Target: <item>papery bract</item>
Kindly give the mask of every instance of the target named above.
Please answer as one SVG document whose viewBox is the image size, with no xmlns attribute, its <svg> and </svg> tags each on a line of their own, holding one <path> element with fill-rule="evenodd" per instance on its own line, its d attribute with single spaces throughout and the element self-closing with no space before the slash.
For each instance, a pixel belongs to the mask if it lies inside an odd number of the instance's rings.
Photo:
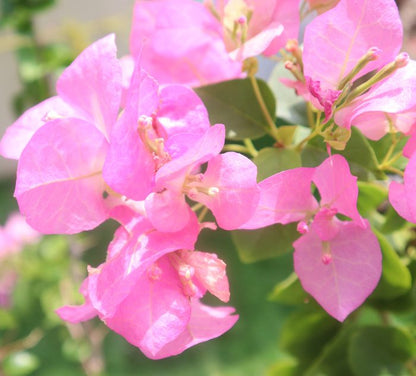
<svg viewBox="0 0 416 376">
<path fill-rule="evenodd" d="M 314 222 L 310 231 L 294 242 L 294 267 L 304 289 L 313 296 L 326 311 L 341 322 L 366 299 L 375 288 L 381 275 L 381 253 L 379 244 L 368 223 L 364 229 L 353 222 L 339 222 L 339 229 L 335 237 L 328 241 L 323 241 L 313 229 Z"/>
<path fill-rule="evenodd" d="M 106 189 L 101 173 L 108 145 L 103 135 L 95 127 L 83 120 L 72 118 L 54 120 L 47 123 L 38 130 L 23 151 L 19 161 L 15 193 L 21 213 L 26 216 L 28 223 L 38 230 L 44 233 L 74 233 L 84 230 L 92 229 L 108 218 L 109 209 L 103 197 L 103 193 Z"/>
<path fill-rule="evenodd" d="M 392 126 L 403 133 L 408 134 L 412 126 L 415 122 L 416 106 L 416 100 L 414 94 L 416 90 L 416 62 L 412 60 L 405 66 L 399 69 L 385 79 L 374 86 L 366 93 L 363 94 L 347 106 L 335 113 L 335 121 L 338 125 L 349 128 L 353 125 L 360 129 L 365 136 L 373 140 L 378 140 L 391 130 Z"/>
<path fill-rule="evenodd" d="M 220 16 L 224 29 L 224 33 L 225 43 L 230 54 L 234 59 L 243 60 L 249 57 L 256 56 L 262 54 L 269 56 L 276 54 L 283 47 L 289 39 L 297 39 L 299 27 L 299 1 L 287 0 L 255 0 L 228 0 L 226 1 L 217 1 L 217 5 L 216 10 Z"/>
<path fill-rule="evenodd" d="M 131 54 L 135 57 L 140 56 L 143 68 L 156 77 L 160 83 L 181 83 L 196 86 L 241 77 L 241 63 L 232 61 L 227 52 L 224 45 L 221 25 L 209 11 L 200 3 L 190 0 L 159 0 L 157 1 L 136 1 L 134 11 L 130 43 Z"/>
<path fill-rule="evenodd" d="M 304 68 L 304 75 L 320 82 L 322 89 L 336 89 L 342 78 L 357 64 L 358 60 L 364 56 L 370 48 L 376 47 L 381 50 L 376 60 L 368 63 L 359 73 L 358 77 L 380 67 L 393 60 L 400 50 L 402 41 L 402 27 L 397 7 L 394 2 L 387 0 L 341 0 L 337 6 L 314 19 L 307 27 L 305 32 L 303 56 Z"/>
<path fill-rule="evenodd" d="M 89 277 L 84 283 L 81 291 L 85 297 L 85 305 L 61 307 L 57 312 L 62 318 L 71 322 L 81 321 L 91 318 L 93 311 L 111 328 L 143 351 L 145 355 L 153 359 L 157 359 L 177 354 L 198 343 L 221 335 L 233 325 L 238 317 L 230 315 L 234 309 L 220 307 L 214 308 L 205 307 L 198 302 L 198 298 L 202 297 L 207 289 L 224 300 L 229 300 L 228 282 L 225 275 L 225 264 L 213 255 L 186 250 L 193 248 L 199 229 L 196 218 L 192 217 L 187 225 L 181 232 L 160 233 L 153 228 L 149 221 L 142 217 L 137 217 L 129 209 L 121 207 L 112 213 L 126 225 L 119 228 L 110 247 L 107 260 L 96 269 L 90 269 Z M 208 330 L 202 330 L 204 325 L 208 325 Z M 194 339 L 190 333 L 196 333 Z"/>
<path fill-rule="evenodd" d="M 58 97 L 51 98 L 25 112 L 7 131 L 1 142 L 1 149 L 6 157 L 20 158 L 18 168 L 15 194 L 22 212 L 33 227 L 45 233 L 74 233 L 93 228 L 108 218 L 109 203 L 103 196 L 106 187 L 101 173 L 108 146 L 108 135 L 118 115 L 121 98 L 122 83 L 121 68 L 116 56 L 116 48 L 113 34 L 96 42 L 83 51 L 69 67 L 65 69 L 57 83 Z"/>
<path fill-rule="evenodd" d="M 347 82 L 342 80 L 348 77 L 350 83 L 368 73 L 379 69 L 395 59 L 401 47 L 403 31 L 397 7 L 394 2 L 387 0 L 366 1 L 352 0 L 341 0 L 335 7 L 317 17 L 305 28 L 303 55 L 303 74 L 308 88 L 312 96 L 319 100 L 312 103 L 325 112 L 325 121 L 332 115 L 333 105 Z M 362 64 L 365 59 L 366 63 Z"/>
</svg>

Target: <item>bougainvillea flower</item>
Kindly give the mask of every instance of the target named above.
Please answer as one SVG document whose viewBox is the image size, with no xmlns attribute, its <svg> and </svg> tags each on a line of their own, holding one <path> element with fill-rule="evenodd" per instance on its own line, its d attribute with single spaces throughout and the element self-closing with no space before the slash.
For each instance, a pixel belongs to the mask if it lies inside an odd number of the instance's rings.
<svg viewBox="0 0 416 376">
<path fill-rule="evenodd" d="M 315 168 L 308 168 L 302 167 L 280 172 L 266 179 L 259 183 L 260 193 L 260 201 L 254 214 L 240 229 L 252 229 L 266 226 L 276 223 L 286 224 L 303 220 L 309 221 L 321 211 L 330 209 L 334 210 L 332 217 L 339 213 L 349 217 L 359 225 L 364 226 L 364 222 L 358 212 L 356 205 L 358 194 L 358 189 L 356 183 L 357 178 L 350 173 L 348 163 L 341 155 L 333 155 L 325 160 L 321 165 Z M 319 204 L 310 191 L 312 182 L 318 188 L 321 199 Z"/>
<path fill-rule="evenodd" d="M 103 195 L 106 189 L 101 173 L 108 147 L 108 140 L 111 129 L 118 116 L 121 98 L 121 68 L 116 56 L 116 49 L 114 35 L 109 35 L 86 48 L 62 74 L 57 83 L 58 96 L 45 101 L 24 113 L 7 131 L 1 142 L 1 149 L 4 156 L 19 158 L 15 195 L 18 201 L 20 210 L 31 226 L 44 233 L 74 233 L 93 228 L 108 218 L 109 206 Z"/>
<path fill-rule="evenodd" d="M 113 190 L 134 200 L 143 200 L 152 192 L 154 185 L 154 174 L 166 163 L 182 154 L 192 144 L 193 140 L 201 137 L 210 126 L 207 110 L 198 96 L 190 89 L 184 86 L 176 85 L 168 85 L 161 88 L 157 82 L 136 64 L 129 89 L 126 93 L 126 107 L 117 124 L 111 133 L 109 151 L 104 166 L 103 173 L 105 181 Z"/>
<path fill-rule="evenodd" d="M 243 77 L 241 61 L 249 57 L 264 54 L 268 56 L 275 54 L 285 45 L 288 39 L 297 39 L 299 27 L 299 2 L 290 0 L 272 1 L 232 0 L 228 1 L 206 2 L 206 6 L 192 0 L 170 0 L 146 1 L 138 0 L 135 4 L 132 29 L 130 39 L 130 49 L 133 57 L 141 56 L 141 65 L 162 83 L 181 83 L 193 86 L 198 86 Z"/>
<path fill-rule="evenodd" d="M 411 128 L 415 122 L 416 104 L 416 99 L 414 95 L 416 88 L 416 61 L 410 60 L 405 67 L 400 68 L 389 76 L 372 87 L 368 92 L 363 94 L 344 108 L 336 112 L 334 119 L 337 124 L 344 127 L 349 128 L 353 125 L 361 130 L 364 135 L 373 140 L 378 140 L 391 130 L 392 127 L 400 131 L 405 134 L 409 134 Z"/>
<path fill-rule="evenodd" d="M 276 223 L 286 224 L 292 222 L 298 222 L 298 230 L 302 235 L 294 244 L 295 271 L 298 275 L 303 287 L 317 300 L 328 313 L 341 321 L 352 311 L 358 307 L 373 290 L 377 284 L 381 274 L 381 253 L 377 240 L 368 223 L 360 215 L 357 209 L 358 188 L 356 182 L 357 178 L 350 173 L 348 163 L 341 155 L 332 155 L 316 168 L 297 168 L 277 173 L 259 183 L 260 197 L 258 208 L 248 222 L 241 226 L 242 229 L 252 229 L 266 226 Z M 316 187 L 320 196 L 320 203 L 316 200 L 311 191 L 312 182 Z M 337 218 L 338 213 L 348 217 L 351 221 L 342 221 Z M 366 269 L 371 265 L 364 277 L 356 277 Z"/>
<path fill-rule="evenodd" d="M 360 59 L 372 48 L 378 47 L 377 59 L 368 63 L 359 73 L 356 78 L 381 67 L 393 60 L 399 52 L 402 44 L 402 26 L 397 7 L 394 2 L 387 0 L 360 1 L 356 0 L 341 0 L 334 8 L 317 17 L 306 27 L 304 39 L 303 59 L 305 77 L 310 77 L 315 81 L 319 81 L 322 88 L 336 90 L 340 82 L 357 64 Z"/>
<path fill-rule="evenodd" d="M 403 31 L 397 7 L 393 1 L 387 0 L 365 1 L 351 0 L 340 0 L 335 7 L 317 17 L 305 28 L 303 55 L 304 76 L 312 95 L 318 99 L 320 105 L 319 109 L 325 110 L 326 120 L 331 116 L 331 107 L 339 96 L 340 84 L 345 85 L 344 79 L 348 76 L 350 82 L 368 73 L 379 69 L 395 59 L 401 48 Z M 358 68 L 359 63 L 367 55 L 367 62 Z M 351 74 L 355 68 L 357 71 Z"/>
<path fill-rule="evenodd" d="M 218 20 L 201 3 L 191 0 L 159 0 L 155 1 L 136 1 L 134 9 L 132 27 L 130 38 L 130 50 L 133 57 L 141 56 L 141 65 L 162 84 L 169 83 L 179 83 L 197 86 L 241 77 L 241 63 L 233 61 L 229 56 L 224 46 L 222 27 Z"/>
<path fill-rule="evenodd" d="M 230 54 L 234 59 L 243 60 L 250 57 L 262 54 L 269 56 L 276 54 L 283 47 L 289 39 L 297 39 L 299 28 L 299 1 L 287 0 L 265 0 L 228 0 L 224 1 L 216 1 L 216 11 L 220 17 L 224 30 L 225 45 Z"/>
<path fill-rule="evenodd" d="M 337 235 L 327 241 L 323 241 L 314 229 L 315 221 L 311 226 L 310 231 L 303 235 L 294 242 L 294 268 L 304 289 L 314 297 L 317 301 L 328 313 L 339 321 L 343 321 L 349 314 L 363 303 L 377 285 L 381 274 L 381 253 L 379 244 L 368 223 L 364 229 L 353 222 L 343 222 L 339 221 Z"/>
<path fill-rule="evenodd" d="M 225 272 L 225 264 L 213 254 L 190 250 L 194 247 L 199 229 L 196 217 L 191 217 L 186 226 L 179 232 L 162 233 L 155 230 L 147 219 L 135 216 L 125 208 L 119 208 L 118 216 L 126 225 L 119 228 L 110 246 L 106 262 L 95 269 L 90 269 L 89 276 L 83 283 L 81 290 L 85 298 L 85 305 L 61 307 L 57 313 L 64 319 L 71 322 L 77 322 L 89 319 L 97 315 L 112 329 L 124 337 L 150 358 L 158 359 L 177 354 L 198 343 L 219 336 L 232 327 L 238 318 L 231 307 L 208 307 L 198 302 L 207 290 L 225 302 L 229 300 L 228 281 Z"/>
<path fill-rule="evenodd" d="M 189 206 L 185 199 L 186 196 L 207 206 L 213 213 L 219 226 L 228 230 L 237 228 L 251 216 L 257 204 L 259 197 L 259 189 L 256 182 L 257 168 L 249 159 L 239 154 L 231 152 L 218 155 L 224 145 L 225 129 L 222 124 L 216 124 L 208 129 L 203 136 L 198 140 L 184 153 L 179 157 L 167 163 L 157 171 L 155 181 L 155 192 L 147 197 L 145 203 L 147 215 L 155 227 L 161 231 L 178 231 L 186 222 L 190 212 Z M 200 167 L 208 161 L 206 173 L 200 173 Z M 175 221 L 170 220 L 174 217 Z"/>
</svg>

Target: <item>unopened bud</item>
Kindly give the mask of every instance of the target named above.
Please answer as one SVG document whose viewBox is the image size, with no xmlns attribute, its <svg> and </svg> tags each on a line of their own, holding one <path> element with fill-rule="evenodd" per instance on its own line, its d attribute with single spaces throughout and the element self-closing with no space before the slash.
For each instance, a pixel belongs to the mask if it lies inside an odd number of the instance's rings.
<svg viewBox="0 0 416 376">
<path fill-rule="evenodd" d="M 241 15 L 237 20 L 236 18 L 236 23 L 241 24 L 239 25 L 243 25 L 247 23 L 247 17 L 243 15 Z"/>
<path fill-rule="evenodd" d="M 285 49 L 289 52 L 293 53 L 294 52 L 299 48 L 298 43 L 298 41 L 294 39 L 289 39 L 286 44 Z"/>
<path fill-rule="evenodd" d="M 147 128 L 153 125 L 153 119 L 150 117 L 146 115 L 141 115 L 138 119 L 138 126 L 141 128 Z"/>
<path fill-rule="evenodd" d="M 324 265 L 327 265 L 331 263 L 332 262 L 332 258 L 331 254 L 327 253 L 324 253 L 321 258 L 322 261 Z"/>
<path fill-rule="evenodd" d="M 304 221 L 302 221 L 298 223 L 297 227 L 297 231 L 301 234 L 305 234 L 309 231 L 309 227 L 307 223 Z"/>
<path fill-rule="evenodd" d="M 368 60 L 373 61 L 378 59 L 382 51 L 380 48 L 376 47 L 371 47 L 367 52 L 365 56 L 366 56 Z"/>
<path fill-rule="evenodd" d="M 405 52 L 402 52 L 396 57 L 394 61 L 397 67 L 400 68 L 404 67 L 409 63 L 410 59 L 409 55 Z"/>
</svg>

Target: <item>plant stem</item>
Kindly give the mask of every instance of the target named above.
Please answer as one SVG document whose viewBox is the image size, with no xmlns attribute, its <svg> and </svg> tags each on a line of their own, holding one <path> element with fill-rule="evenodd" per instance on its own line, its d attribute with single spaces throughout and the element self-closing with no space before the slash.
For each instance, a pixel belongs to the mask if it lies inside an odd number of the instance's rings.
<svg viewBox="0 0 416 376">
<path fill-rule="evenodd" d="M 261 110 L 269 128 L 268 133 L 277 141 L 279 141 L 278 132 L 278 130 L 269 112 L 265 103 L 256 79 L 254 75 L 249 75 L 249 78 L 251 83 L 257 100 Z"/>
</svg>

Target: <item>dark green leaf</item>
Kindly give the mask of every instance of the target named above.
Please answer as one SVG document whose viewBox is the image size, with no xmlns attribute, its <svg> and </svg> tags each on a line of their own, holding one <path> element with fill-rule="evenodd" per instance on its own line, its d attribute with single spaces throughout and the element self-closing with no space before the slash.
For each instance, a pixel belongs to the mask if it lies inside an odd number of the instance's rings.
<svg viewBox="0 0 416 376">
<path fill-rule="evenodd" d="M 299 359 L 299 362 L 306 365 L 310 365 L 319 355 L 323 350 L 327 342 L 333 338 L 342 325 L 323 311 L 304 310 L 293 313 L 285 323 L 283 327 L 280 339 L 280 344 L 281 348 Z"/>
<path fill-rule="evenodd" d="M 358 181 L 359 194 L 357 203 L 357 207 L 361 215 L 365 217 L 368 217 L 370 213 L 375 212 L 382 203 L 386 201 L 388 192 L 386 188 L 378 184 L 366 182 Z"/>
<path fill-rule="evenodd" d="M 353 334 L 349 346 L 350 363 L 355 376 L 403 376 L 408 375 L 405 364 L 415 353 L 415 343 L 408 333 L 397 328 L 381 326 L 368 326 L 361 329 Z"/>
<path fill-rule="evenodd" d="M 381 249 L 383 258 L 382 261 L 382 275 L 379 283 L 372 295 L 372 298 L 381 299 L 393 299 L 405 294 L 411 288 L 412 282 L 411 274 L 387 239 L 382 234 L 375 230 L 374 230 L 379 242 Z"/>
<path fill-rule="evenodd" d="M 283 225 L 278 224 L 255 230 L 240 230 L 232 231 L 232 238 L 238 252 L 240 258 L 243 262 L 248 263 L 254 262 L 265 259 L 276 257 L 291 251 L 292 249 L 292 243 L 300 236 L 296 229 L 296 224 Z"/>
<path fill-rule="evenodd" d="M 301 165 L 300 153 L 290 149 L 268 148 L 263 148 L 259 153 L 252 161 L 257 165 L 258 171 L 257 179 L 260 181 L 278 172 L 302 166 Z"/>
<path fill-rule="evenodd" d="M 299 280 L 296 274 L 292 273 L 288 278 L 280 282 L 275 286 L 273 290 L 269 296 L 269 300 L 280 303 L 292 305 L 296 305 L 308 303 L 311 299 L 309 294 L 303 289 Z"/>
<path fill-rule="evenodd" d="M 407 221 L 397 213 L 395 209 L 391 206 L 390 206 L 387 211 L 386 215 L 385 216 L 385 221 L 382 226 L 381 230 L 384 234 L 388 234 L 401 229 L 402 228 L 406 225 Z"/>
<path fill-rule="evenodd" d="M 201 87 L 194 89 L 207 107 L 211 123 L 221 123 L 225 125 L 226 129 L 226 135 L 227 139 L 240 140 L 247 138 L 255 139 L 264 135 L 268 126 L 266 120 L 257 100 L 251 83 L 249 79 L 238 79 Z M 276 110 L 276 101 L 272 92 L 265 82 L 261 80 L 257 80 L 258 85 L 271 118 L 274 119 Z"/>
</svg>

